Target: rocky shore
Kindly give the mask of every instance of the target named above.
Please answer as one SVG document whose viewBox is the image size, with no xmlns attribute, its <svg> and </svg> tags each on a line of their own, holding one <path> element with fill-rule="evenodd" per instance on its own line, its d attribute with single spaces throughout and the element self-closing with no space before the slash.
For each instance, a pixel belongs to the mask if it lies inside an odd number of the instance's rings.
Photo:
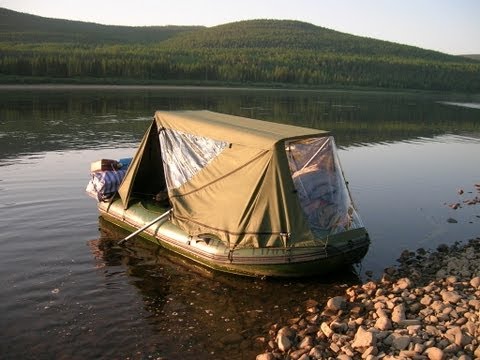
<svg viewBox="0 0 480 360">
<path fill-rule="evenodd" d="M 257 356 L 257 360 L 289 359 L 296 360 L 333 359 L 363 359 L 367 360 L 382 359 L 456 359 L 463 360 L 480 358 L 480 237 L 465 244 L 441 245 L 432 253 L 419 248 L 416 252 L 406 251 L 401 255 L 398 266 L 386 269 L 381 279 L 346 289 L 344 296 L 333 297 L 323 305 L 312 299 L 304 303 L 304 312 L 297 318 L 292 318 L 285 324 L 273 324 L 269 332 L 269 338 L 264 339 L 266 350 Z"/>
</svg>

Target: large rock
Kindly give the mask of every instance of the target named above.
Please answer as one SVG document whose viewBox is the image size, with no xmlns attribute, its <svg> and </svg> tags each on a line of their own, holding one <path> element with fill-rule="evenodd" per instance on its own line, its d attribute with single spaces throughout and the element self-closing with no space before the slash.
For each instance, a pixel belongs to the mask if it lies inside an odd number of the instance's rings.
<svg viewBox="0 0 480 360">
<path fill-rule="evenodd" d="M 427 355 L 430 360 L 443 360 L 444 358 L 444 354 L 442 350 L 436 347 L 429 347 L 425 352 L 426 356 Z"/>
<path fill-rule="evenodd" d="M 310 350 L 313 346 L 314 344 L 313 339 L 311 336 L 307 336 L 303 338 L 303 339 L 298 346 L 301 349 L 306 349 Z"/>
<path fill-rule="evenodd" d="M 397 287 L 402 290 L 404 290 L 412 287 L 412 281 L 408 278 L 402 278 L 397 281 Z"/>
<path fill-rule="evenodd" d="M 472 299 L 468 301 L 468 305 L 472 307 L 476 310 L 480 310 L 480 300 L 478 299 Z"/>
<path fill-rule="evenodd" d="M 333 321 L 329 326 L 330 328 L 333 332 L 342 334 L 346 332 L 348 329 L 348 324 L 344 323 L 345 322 Z"/>
<path fill-rule="evenodd" d="M 431 304 L 432 303 L 432 299 L 428 294 L 424 296 L 420 301 L 421 304 L 427 306 Z"/>
<path fill-rule="evenodd" d="M 446 334 L 453 336 L 453 342 L 457 345 L 462 348 L 471 343 L 472 339 L 471 337 L 463 333 L 460 327 L 456 326 L 447 330 Z"/>
<path fill-rule="evenodd" d="M 446 302 L 450 303 L 455 304 L 462 299 L 462 296 L 460 295 L 455 291 L 442 291 L 441 294 L 443 301 Z"/>
<path fill-rule="evenodd" d="M 347 304 L 345 297 L 341 296 L 335 296 L 337 297 L 330 298 L 327 302 L 326 307 L 328 310 L 337 311 L 345 309 Z"/>
<path fill-rule="evenodd" d="M 410 337 L 405 335 L 401 335 L 394 338 L 392 344 L 393 347 L 398 350 L 402 350 L 407 349 L 411 341 L 411 339 Z"/>
<path fill-rule="evenodd" d="M 478 289 L 480 286 L 480 277 L 477 276 L 477 277 L 472 278 L 470 282 L 470 284 L 474 289 Z"/>
<path fill-rule="evenodd" d="M 371 346 L 364 350 L 362 355 L 362 359 L 367 359 L 371 356 L 373 356 L 377 355 L 378 351 L 378 350 L 375 346 Z"/>
<path fill-rule="evenodd" d="M 244 340 L 243 336 L 237 333 L 231 333 L 221 338 L 220 340 L 223 344 L 228 345 L 236 344 L 241 342 Z"/>
<path fill-rule="evenodd" d="M 352 344 L 352 348 L 367 348 L 375 344 L 375 339 L 374 334 L 366 330 L 365 330 L 361 325 L 356 332 L 354 340 Z"/>
<path fill-rule="evenodd" d="M 333 334 L 334 333 L 326 322 L 322 322 L 320 328 L 324 335 L 328 338 L 330 338 Z"/>
<path fill-rule="evenodd" d="M 402 303 L 397 305 L 393 308 L 391 318 L 393 322 L 398 323 L 405 320 L 406 319 L 405 312 L 405 305 Z"/>
<path fill-rule="evenodd" d="M 274 355 L 271 353 L 264 353 L 256 356 L 256 360 L 274 360 L 276 359 Z"/>
<path fill-rule="evenodd" d="M 302 358 L 303 356 L 303 355 L 308 354 L 308 350 L 306 349 L 300 349 L 290 352 L 289 355 L 290 359 L 294 360 L 298 360 Z M 308 355 L 307 355 L 307 359 L 309 359 Z"/>
<path fill-rule="evenodd" d="M 277 345 L 280 350 L 284 352 L 289 350 L 293 345 L 292 341 L 286 336 L 282 335 L 278 335 L 280 336 L 277 336 Z"/>
<path fill-rule="evenodd" d="M 317 345 L 310 350 L 309 355 L 309 356 L 314 358 L 317 359 L 323 359 L 324 354 L 323 352 L 323 348 Z"/>
<path fill-rule="evenodd" d="M 385 317 L 379 317 L 375 323 L 374 327 L 382 331 L 389 330 L 392 328 L 392 324 L 389 318 Z"/>
<path fill-rule="evenodd" d="M 293 346 L 293 342 L 296 336 L 296 332 L 292 329 L 286 326 L 285 326 L 278 331 L 276 339 L 278 348 L 283 352 L 287 351 Z"/>
</svg>

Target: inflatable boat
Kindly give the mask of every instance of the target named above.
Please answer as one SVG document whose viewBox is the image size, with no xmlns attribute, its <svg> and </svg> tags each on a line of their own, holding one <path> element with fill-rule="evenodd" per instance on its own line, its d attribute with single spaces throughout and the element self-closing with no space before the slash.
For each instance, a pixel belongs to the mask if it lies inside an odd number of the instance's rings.
<svg viewBox="0 0 480 360">
<path fill-rule="evenodd" d="M 370 243 L 368 234 L 354 205 L 341 168 L 333 137 L 326 131 L 264 121 L 206 111 L 157 111 L 139 146 L 133 159 L 98 161 L 92 164 L 90 181 L 86 191 L 98 201 L 99 214 L 104 219 L 205 266 L 224 272 L 253 276 L 294 277 L 324 274 L 358 262 L 365 256 Z M 128 245 L 128 237 L 120 242 Z"/>
</svg>

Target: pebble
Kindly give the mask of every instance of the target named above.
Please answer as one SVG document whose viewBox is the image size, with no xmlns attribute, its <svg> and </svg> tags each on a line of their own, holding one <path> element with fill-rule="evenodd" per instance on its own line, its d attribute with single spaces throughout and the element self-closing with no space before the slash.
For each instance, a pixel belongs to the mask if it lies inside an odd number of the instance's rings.
<svg viewBox="0 0 480 360">
<path fill-rule="evenodd" d="M 397 283 L 398 288 L 403 290 L 404 289 L 410 288 L 412 285 L 412 281 L 408 278 L 402 278 L 398 280 Z"/>
<path fill-rule="evenodd" d="M 292 329 L 288 327 L 282 327 L 278 332 L 276 339 L 277 344 L 279 349 L 284 352 L 289 350 L 293 345 L 293 339 L 295 336 L 295 331 Z"/>
<path fill-rule="evenodd" d="M 425 351 L 425 353 L 428 357 L 428 359 L 433 360 L 443 360 L 444 358 L 444 354 L 442 350 L 436 347 L 431 347 Z"/>
<path fill-rule="evenodd" d="M 333 335 L 333 331 L 330 329 L 329 325 L 325 322 L 323 322 L 320 327 L 320 329 L 327 338 L 329 338 Z"/>
<path fill-rule="evenodd" d="M 335 311 L 338 311 L 346 308 L 346 299 L 342 296 L 337 296 L 328 300 L 326 305 L 327 309 Z"/>
<path fill-rule="evenodd" d="M 390 320 L 386 317 L 379 317 L 375 323 L 374 327 L 382 331 L 389 330 L 392 328 L 392 324 Z"/>
<path fill-rule="evenodd" d="M 242 335 L 235 333 L 231 333 L 233 334 L 229 334 L 221 338 L 220 341 L 221 342 L 226 345 L 236 344 L 239 343 L 245 339 L 241 336 Z"/>
<path fill-rule="evenodd" d="M 472 278 L 470 282 L 470 284 L 473 288 L 478 289 L 480 286 L 480 277 L 477 276 L 477 277 Z"/>
<path fill-rule="evenodd" d="M 404 251 L 400 257 L 398 266 L 387 268 L 380 281 L 370 281 L 362 285 L 355 285 L 345 290 L 345 295 L 332 297 L 323 305 L 312 300 L 308 303 L 303 316 L 285 321 L 289 325 L 271 327 L 269 348 L 257 356 L 256 360 L 271 360 L 275 359 L 298 360 L 339 359 L 343 360 L 412 359 L 423 359 L 438 360 L 449 359 L 468 360 L 480 358 L 480 237 L 465 244 L 441 245 L 433 252 L 422 249 L 416 252 Z"/>
<path fill-rule="evenodd" d="M 457 292 L 453 291 L 443 291 L 439 294 L 441 295 L 444 302 L 455 304 L 462 298 Z"/>
<path fill-rule="evenodd" d="M 360 326 L 357 331 L 355 335 L 355 337 L 353 343 L 351 344 L 352 348 L 367 348 L 373 345 L 374 341 L 374 337 L 373 333 L 366 330 L 361 326 Z"/>
<path fill-rule="evenodd" d="M 399 335 L 401 336 L 395 336 L 392 342 L 392 346 L 397 349 L 399 350 L 403 350 L 407 348 L 411 341 L 411 339 L 409 336 L 403 335 Z"/>
<path fill-rule="evenodd" d="M 392 315 L 392 322 L 399 323 L 405 320 L 405 305 L 406 304 L 402 303 L 393 308 Z"/>
<path fill-rule="evenodd" d="M 256 360 L 274 360 L 276 359 L 274 355 L 271 353 L 263 353 L 256 356 Z"/>
</svg>

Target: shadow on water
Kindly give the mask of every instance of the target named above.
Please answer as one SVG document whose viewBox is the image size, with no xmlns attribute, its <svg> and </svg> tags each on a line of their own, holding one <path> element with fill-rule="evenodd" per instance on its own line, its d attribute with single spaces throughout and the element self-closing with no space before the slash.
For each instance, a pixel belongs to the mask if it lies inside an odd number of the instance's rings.
<svg viewBox="0 0 480 360">
<path fill-rule="evenodd" d="M 117 269 L 120 265 L 128 275 L 127 279 L 138 291 L 143 301 L 145 313 L 144 322 L 154 334 L 177 344 L 176 348 L 153 342 L 143 350 L 142 356 L 153 355 L 172 357 L 180 352 L 182 358 L 201 358 L 250 359 L 263 350 L 265 345 L 261 340 L 273 323 L 283 324 L 293 317 L 299 316 L 306 311 L 305 303 L 311 298 L 321 303 L 343 291 L 345 287 L 360 282 L 359 278 L 350 270 L 328 277 L 287 280 L 250 278 L 230 275 L 208 269 L 163 248 L 140 238 L 130 242 L 128 248 L 118 246 L 118 241 L 128 233 L 100 218 L 99 220 L 101 235 L 99 239 L 90 241 L 89 245 L 96 259 L 98 268 L 102 268 L 108 273 L 108 268 Z"/>
</svg>

